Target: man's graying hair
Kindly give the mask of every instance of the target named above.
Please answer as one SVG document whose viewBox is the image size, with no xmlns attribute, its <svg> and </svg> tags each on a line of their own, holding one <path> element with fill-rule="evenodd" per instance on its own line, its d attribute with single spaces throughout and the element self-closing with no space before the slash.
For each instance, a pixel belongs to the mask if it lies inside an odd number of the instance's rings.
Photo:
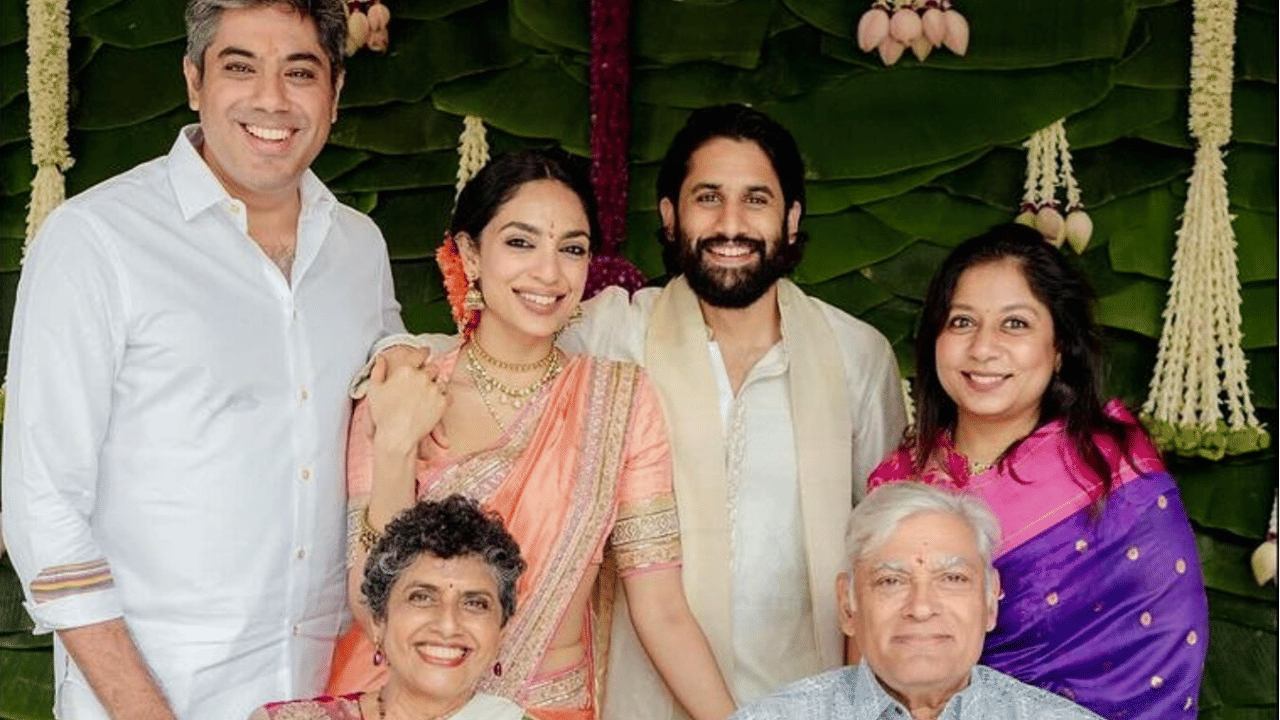
<svg viewBox="0 0 1280 720">
<path fill-rule="evenodd" d="M 342 0 L 189 0 L 185 14 L 187 41 L 186 56 L 198 70 L 202 79 L 204 71 L 204 55 L 216 34 L 222 14 L 225 10 L 278 6 L 283 6 L 295 12 L 304 19 L 309 19 L 316 25 L 318 42 L 324 50 L 331 67 L 331 82 L 335 84 L 343 68 L 343 51 L 346 39 L 347 22 Z"/>
<path fill-rule="evenodd" d="M 847 570 L 851 579 L 849 585 L 851 594 L 856 563 L 883 545 L 903 521 L 912 516 L 923 513 L 948 513 L 961 519 L 974 531 L 977 547 L 984 564 L 987 592 L 995 592 L 995 581 L 992 556 L 1002 537 L 999 522 L 985 502 L 974 496 L 953 492 L 919 482 L 897 482 L 878 487 L 854 508 L 849 518 L 845 537 Z"/>
</svg>

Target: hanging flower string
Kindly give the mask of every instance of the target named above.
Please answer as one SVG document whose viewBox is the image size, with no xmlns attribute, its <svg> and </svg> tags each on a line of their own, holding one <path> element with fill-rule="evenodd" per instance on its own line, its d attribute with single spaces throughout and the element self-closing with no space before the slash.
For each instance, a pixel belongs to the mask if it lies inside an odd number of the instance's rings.
<svg viewBox="0 0 1280 720">
<path fill-rule="evenodd" d="M 68 127 L 67 108 L 69 80 L 68 76 L 69 16 L 66 0 L 31 0 L 27 3 L 28 19 L 28 72 L 30 133 L 32 144 L 32 162 L 37 167 L 31 190 L 31 198 L 26 227 L 26 245 L 30 243 L 47 215 L 65 199 L 65 183 L 63 173 L 74 164 L 67 141 Z"/>
<path fill-rule="evenodd" d="M 32 180 L 23 251 L 23 256 L 45 219 L 65 198 L 65 173 L 74 163 L 67 141 L 69 70 L 68 66 L 69 34 L 69 14 L 66 0 L 31 0 L 27 3 L 28 23 L 27 51 L 28 55 L 29 122 L 32 147 L 32 162 L 37 168 Z M 0 385 L 0 413 L 2 413 L 6 396 L 6 385 Z"/>
<path fill-rule="evenodd" d="M 1233 0 L 1194 0 L 1189 127 L 1197 146 L 1181 226 L 1177 233 L 1172 275 L 1154 374 L 1142 415 L 1161 447 L 1214 460 L 1268 447 L 1271 437 L 1257 420 L 1249 392 L 1241 332 L 1240 291 L 1222 148 L 1230 140 L 1235 8 Z"/>
<path fill-rule="evenodd" d="M 1273 502 L 1273 510 L 1268 531 L 1264 541 L 1254 552 L 1251 558 L 1251 563 L 1256 582 L 1260 585 L 1276 580 L 1277 570 L 1277 513 L 1278 509 L 1277 502 L 1280 502 L 1280 498 L 1276 498 Z"/>
<path fill-rule="evenodd" d="M 1058 248 L 1067 240 L 1077 253 L 1082 253 L 1087 246 L 1092 233 L 1092 222 L 1083 209 L 1080 190 L 1074 175 L 1070 150 L 1066 135 L 1064 120 L 1059 120 L 1034 134 L 1023 144 L 1027 149 L 1027 171 L 1021 208 L 1016 221 L 1039 231 L 1047 241 Z M 1066 212 L 1065 218 L 1059 209 L 1062 205 L 1058 198 L 1059 187 L 1063 190 Z"/>
<path fill-rule="evenodd" d="M 592 0 L 590 7 L 591 39 L 590 74 L 591 146 L 591 179 L 597 201 L 601 233 L 600 251 L 592 257 L 583 296 L 586 300 L 607 286 L 622 286 L 632 293 L 644 285 L 645 275 L 620 253 L 626 237 L 629 177 L 628 153 L 631 130 L 629 103 L 630 73 L 629 36 L 631 5 L 630 0 Z"/>
<path fill-rule="evenodd" d="M 388 8 L 382 0 L 348 0 L 345 5 L 347 17 L 348 29 L 344 52 L 346 56 L 352 56 L 363 47 L 367 47 L 372 51 L 381 53 L 387 51 L 389 44 L 389 24 L 391 16 Z"/>
<path fill-rule="evenodd" d="M 456 186 L 455 200 L 467 182 L 479 172 L 489 160 L 490 156 L 485 127 L 482 119 L 476 116 L 467 115 L 463 120 L 464 128 L 460 136 L 458 145 L 459 161 Z"/>
<path fill-rule="evenodd" d="M 856 44 L 864 52 L 877 51 L 885 66 L 892 66 L 900 59 L 906 49 L 910 48 L 919 61 L 924 61 L 934 49 L 944 46 L 960 57 L 966 53 L 969 40 L 969 26 L 967 21 L 953 6 L 950 0 L 876 0 L 860 18 L 855 33 Z"/>
</svg>

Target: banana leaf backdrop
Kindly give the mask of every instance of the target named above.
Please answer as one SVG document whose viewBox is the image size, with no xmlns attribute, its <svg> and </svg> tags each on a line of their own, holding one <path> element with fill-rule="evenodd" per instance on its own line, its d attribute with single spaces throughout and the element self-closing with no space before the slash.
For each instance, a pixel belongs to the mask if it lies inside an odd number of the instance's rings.
<svg viewBox="0 0 1280 720">
<path fill-rule="evenodd" d="M 662 275 L 653 187 L 657 159 L 691 108 L 725 101 L 751 102 L 792 128 L 809 162 L 808 252 L 795 278 L 811 292 L 873 323 L 894 343 L 904 374 L 913 372 L 909 346 L 925 284 L 950 245 L 1014 214 L 1025 168 L 1021 140 L 1064 115 L 1077 175 L 1097 230 L 1082 260 L 1101 293 L 1100 316 L 1107 329 L 1110 391 L 1136 406 L 1146 397 L 1172 262 L 1173 240 L 1193 160 L 1186 118 L 1191 19 L 1191 0 L 957 0 L 973 27 L 969 53 L 961 58 L 939 50 L 921 64 L 908 55 L 893 69 L 856 49 L 850 37 L 865 0 L 634 0 L 631 178 L 628 255 L 650 278 Z M 414 330 L 450 329 L 433 252 L 451 204 L 462 114 L 484 117 L 493 149 L 557 144 L 584 156 L 588 150 L 588 0 L 387 0 L 393 12 L 391 52 L 350 58 L 339 121 L 314 170 L 348 203 L 372 215 L 387 236 L 405 321 Z M 71 194 L 167 150 L 180 126 L 191 121 L 179 73 L 184 34 L 177 0 L 72 0 Z M 1198 535 L 1210 598 L 1212 630 L 1201 708 L 1205 718 L 1275 718 L 1277 709 L 1277 597 L 1274 585 L 1257 588 L 1248 573 L 1248 555 L 1265 532 L 1278 469 L 1275 449 L 1218 463 L 1171 458 Z M 1243 293 L 1244 340 L 1255 404 L 1271 429 L 1277 415 L 1277 6 L 1266 0 L 1244 0 L 1238 10 L 1233 138 L 1227 163 Z M 7 347 L 31 177 L 25 70 L 26 16 L 22 0 L 0 0 L 0 353 Z M 0 560 L 0 718 L 49 718 L 52 672 L 48 636 L 33 637 L 9 563 Z"/>
</svg>

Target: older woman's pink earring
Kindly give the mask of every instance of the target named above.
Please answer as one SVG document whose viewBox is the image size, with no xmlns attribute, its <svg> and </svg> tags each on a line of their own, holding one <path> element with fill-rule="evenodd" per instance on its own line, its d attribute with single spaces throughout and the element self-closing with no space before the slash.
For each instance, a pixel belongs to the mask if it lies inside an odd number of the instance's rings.
<svg viewBox="0 0 1280 720">
<path fill-rule="evenodd" d="M 380 666 L 386 664 L 386 657 L 380 645 L 376 649 L 373 655 L 372 661 L 375 666 Z"/>
<path fill-rule="evenodd" d="M 468 288 L 465 295 L 463 305 L 465 310 L 469 312 L 477 312 L 483 310 L 485 306 L 483 295 L 475 279 L 468 280 Z"/>
</svg>

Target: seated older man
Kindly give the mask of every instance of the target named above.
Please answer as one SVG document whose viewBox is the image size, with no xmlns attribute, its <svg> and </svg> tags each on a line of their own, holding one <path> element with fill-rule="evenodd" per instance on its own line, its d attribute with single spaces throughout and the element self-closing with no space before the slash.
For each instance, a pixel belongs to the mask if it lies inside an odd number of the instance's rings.
<svg viewBox="0 0 1280 720">
<path fill-rule="evenodd" d="M 1000 538 L 997 520 L 981 500 L 923 484 L 906 482 L 883 486 L 870 494 L 851 514 L 846 535 L 849 569 L 836 580 L 844 633 L 855 639 L 864 656 L 861 663 L 801 680 L 733 715 L 734 720 L 808 720 L 850 718 L 869 720 L 912 717 L 918 720 L 1027 719 L 1072 720 L 1099 717 L 1067 700 L 977 663 L 986 632 L 995 627 L 999 582 L 990 557 Z"/>
</svg>

